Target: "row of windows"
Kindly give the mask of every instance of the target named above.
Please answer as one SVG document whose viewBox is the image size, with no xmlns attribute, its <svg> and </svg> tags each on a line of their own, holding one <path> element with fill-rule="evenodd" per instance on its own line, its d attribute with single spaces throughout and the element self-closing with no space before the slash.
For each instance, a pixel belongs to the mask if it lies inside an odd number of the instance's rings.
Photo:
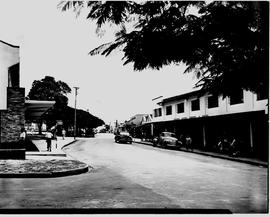
<svg viewBox="0 0 270 217">
<path fill-rule="evenodd" d="M 230 105 L 232 105 L 239 104 L 244 102 L 244 98 L 243 91 L 239 91 L 238 93 L 234 93 L 234 95 L 229 97 L 230 99 Z M 214 108 L 219 107 L 219 105 L 218 96 L 212 95 L 211 95 L 207 97 L 207 107 L 210 108 Z M 197 99 L 191 100 L 191 111 L 196 111 L 200 110 L 200 101 L 198 97 Z M 176 111 L 179 115 L 179 113 L 185 113 L 184 102 L 183 102 L 176 104 Z M 165 111 L 166 115 L 171 115 L 172 113 L 172 105 L 168 105 L 170 106 L 166 106 Z M 162 116 L 161 109 L 161 108 L 154 110 L 154 116 L 157 117 Z M 265 94 L 264 95 L 260 94 L 262 95 L 257 94 L 257 100 L 262 100 L 267 98 Z"/>
<path fill-rule="evenodd" d="M 213 96 L 209 96 L 208 99 L 208 108 L 211 108 L 218 107 L 218 97 Z M 192 111 L 196 111 L 200 110 L 200 103 L 199 99 L 196 99 L 191 101 L 191 109 Z M 185 102 L 181 102 L 176 105 L 177 113 L 183 113 L 185 112 L 184 103 Z M 172 106 L 170 105 L 171 106 L 166 106 L 166 115 L 171 115 L 172 113 Z"/>
</svg>

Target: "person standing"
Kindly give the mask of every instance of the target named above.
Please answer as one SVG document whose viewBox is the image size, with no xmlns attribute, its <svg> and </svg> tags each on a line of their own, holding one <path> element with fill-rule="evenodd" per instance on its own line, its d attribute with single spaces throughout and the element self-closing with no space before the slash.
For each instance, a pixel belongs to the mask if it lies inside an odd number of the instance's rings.
<svg viewBox="0 0 270 217">
<path fill-rule="evenodd" d="M 19 138 L 20 143 L 24 146 L 25 146 L 26 135 L 26 131 L 25 128 L 22 128 L 21 131 Z"/>
<path fill-rule="evenodd" d="M 179 138 L 178 142 L 179 140 L 180 149 L 182 147 L 186 147 L 185 142 L 185 138 L 183 134 L 182 133 L 179 137 Z"/>
<path fill-rule="evenodd" d="M 189 150 L 189 148 L 192 152 L 193 151 L 192 140 L 189 134 L 188 136 L 187 134 L 186 139 L 186 149 Z"/>
<path fill-rule="evenodd" d="M 47 144 L 47 151 L 50 151 L 51 153 L 51 143 L 53 135 L 50 131 L 47 131 L 45 135 L 46 140 Z"/>
<path fill-rule="evenodd" d="M 64 128 L 62 130 L 62 138 L 64 141 L 65 138 L 66 132 Z"/>
</svg>

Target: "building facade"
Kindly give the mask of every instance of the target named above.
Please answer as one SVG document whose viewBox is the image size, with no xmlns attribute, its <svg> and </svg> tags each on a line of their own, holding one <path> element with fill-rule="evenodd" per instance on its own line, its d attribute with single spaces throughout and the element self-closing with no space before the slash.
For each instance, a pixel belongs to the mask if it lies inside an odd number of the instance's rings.
<svg viewBox="0 0 270 217">
<path fill-rule="evenodd" d="M 166 98 L 160 97 L 153 99 L 153 116 L 152 120 L 153 128 L 153 137 L 163 131 L 173 131 L 177 136 L 190 134 L 193 138 L 194 144 L 197 148 L 204 149 L 214 149 L 223 136 L 225 136 L 237 139 L 241 143 L 240 147 L 243 152 L 259 156 L 268 154 L 268 91 L 264 93 L 255 94 L 249 91 L 244 90 L 229 97 L 215 96 L 208 94 L 204 94 L 198 90 L 180 95 Z"/>
<path fill-rule="evenodd" d="M 30 120 L 39 118 L 45 112 L 51 107 L 53 106 L 54 102 L 50 101 L 41 101 L 25 100 L 25 89 L 20 86 L 20 58 L 19 47 L 0 40 L 0 159 L 25 159 L 25 151 L 27 147 L 25 142 L 24 147 L 19 141 L 22 128 L 25 128 L 26 114 Z"/>
<path fill-rule="evenodd" d="M 24 110 L 25 112 L 25 89 L 20 87 L 19 80 L 20 82 L 19 73 L 19 47 L 14 45 L 9 44 L 3 41 L 0 41 L 0 121 L 0 143 L 14 142 L 18 141 L 20 133 L 22 127 L 24 127 L 25 120 Z"/>
</svg>

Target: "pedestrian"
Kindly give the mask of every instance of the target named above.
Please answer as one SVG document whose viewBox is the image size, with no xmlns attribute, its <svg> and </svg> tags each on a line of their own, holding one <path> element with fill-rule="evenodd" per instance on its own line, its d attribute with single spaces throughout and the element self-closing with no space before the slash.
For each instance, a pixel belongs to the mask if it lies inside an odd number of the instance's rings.
<svg viewBox="0 0 270 217">
<path fill-rule="evenodd" d="M 51 143 L 53 135 L 50 131 L 47 131 L 45 135 L 46 140 L 47 144 L 47 151 L 50 151 L 51 153 Z"/>
<path fill-rule="evenodd" d="M 238 148 L 239 143 L 238 145 L 239 141 L 235 138 L 233 137 L 231 142 L 230 143 L 230 150 L 229 155 L 233 157 L 237 157 L 239 154 L 239 146 Z"/>
<path fill-rule="evenodd" d="M 55 149 L 57 149 L 57 139 L 56 132 L 54 136 L 55 142 Z"/>
<path fill-rule="evenodd" d="M 190 135 L 187 135 L 186 138 L 186 149 L 189 150 L 189 148 L 192 152 L 193 150 L 192 137 L 191 139 Z"/>
<path fill-rule="evenodd" d="M 65 138 L 66 132 L 64 128 L 62 130 L 62 138 L 64 141 Z"/>
<path fill-rule="evenodd" d="M 19 136 L 19 140 L 23 147 L 25 145 L 26 135 L 26 131 L 24 127 L 23 129 L 22 127 L 21 132 Z"/>
<path fill-rule="evenodd" d="M 179 137 L 179 141 L 180 147 L 184 147 L 185 145 L 185 138 L 183 134 L 182 133 Z"/>
<path fill-rule="evenodd" d="M 221 139 L 218 144 L 218 148 L 219 152 L 224 153 L 229 153 L 230 145 L 227 134 L 228 133 L 224 133 Z"/>
</svg>

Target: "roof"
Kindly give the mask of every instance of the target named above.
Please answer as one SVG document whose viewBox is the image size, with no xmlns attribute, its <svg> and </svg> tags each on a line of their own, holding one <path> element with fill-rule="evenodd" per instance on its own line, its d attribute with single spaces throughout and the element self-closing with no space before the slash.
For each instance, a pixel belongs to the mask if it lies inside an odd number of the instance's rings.
<svg viewBox="0 0 270 217">
<path fill-rule="evenodd" d="M 159 96 L 154 98 L 153 97 L 152 101 L 162 98 L 164 96 Z"/>
<path fill-rule="evenodd" d="M 142 122 L 143 117 L 147 115 L 148 114 L 137 114 L 132 117 L 131 118 L 129 121 L 126 122 L 129 124 L 140 125 Z"/>
<path fill-rule="evenodd" d="M 199 93 L 203 93 L 202 92 L 201 88 L 200 90 L 197 90 L 189 92 L 183 94 L 170 97 L 166 98 L 165 98 L 159 103 L 163 104 L 168 102 L 175 101 L 188 98 L 192 96 L 195 96 L 201 94 Z"/>
<path fill-rule="evenodd" d="M 19 46 L 8 43 L 2 40 L 0 40 L 0 42 L 4 43 L 5 44 L 15 48 L 19 48 Z"/>
<path fill-rule="evenodd" d="M 48 101 L 30 100 L 26 100 L 25 103 L 25 109 L 26 107 L 25 115 L 27 120 L 36 120 L 40 118 L 42 114 L 43 114 L 50 108 L 55 104 L 55 101 Z"/>
</svg>

